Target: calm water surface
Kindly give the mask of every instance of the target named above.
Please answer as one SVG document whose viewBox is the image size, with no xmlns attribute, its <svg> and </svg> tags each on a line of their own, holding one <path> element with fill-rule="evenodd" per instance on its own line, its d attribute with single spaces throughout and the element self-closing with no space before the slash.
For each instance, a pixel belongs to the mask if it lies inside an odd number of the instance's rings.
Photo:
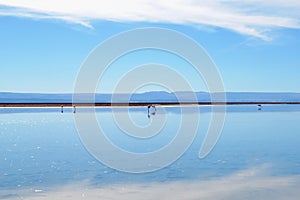
<svg viewBox="0 0 300 200">
<path fill-rule="evenodd" d="M 131 174 L 118 171 L 105 166 L 88 153 L 77 134 L 72 111 L 67 109 L 61 114 L 59 108 L 44 109 L 34 108 L 0 108 L 0 199 L 151 199 L 155 198 L 168 199 L 298 199 L 300 193 L 298 189 L 300 185 L 300 106 L 296 105 L 265 106 L 259 111 L 255 105 L 249 106 L 228 106 L 225 125 L 219 141 L 211 153 L 204 160 L 198 157 L 200 147 L 209 125 L 211 115 L 209 107 L 201 107 L 199 128 L 195 139 L 184 155 L 171 165 L 156 172 L 140 174 Z M 120 129 L 115 125 L 111 108 L 97 108 L 97 117 L 109 139 L 118 146 L 132 152 L 151 152 L 164 146 L 175 136 L 182 116 L 193 117 L 194 113 L 180 113 L 180 108 L 165 108 L 166 122 L 161 133 L 147 140 L 136 140 L 122 133 Z M 132 120 L 140 126 L 146 126 L 155 117 L 159 118 L 163 113 L 158 107 L 156 115 L 152 115 L 148 118 L 146 108 L 130 108 L 129 112 Z M 119 115 L 126 113 L 126 109 L 119 108 L 114 114 Z"/>
</svg>

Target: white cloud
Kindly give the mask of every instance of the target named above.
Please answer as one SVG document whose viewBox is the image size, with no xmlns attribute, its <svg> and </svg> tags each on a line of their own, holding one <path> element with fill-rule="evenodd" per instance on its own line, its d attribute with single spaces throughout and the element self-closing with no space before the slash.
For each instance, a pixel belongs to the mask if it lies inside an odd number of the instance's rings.
<svg viewBox="0 0 300 200">
<path fill-rule="evenodd" d="M 200 179 L 176 181 L 160 182 L 120 183 L 93 186 L 92 182 L 86 180 L 79 183 L 73 183 L 66 185 L 59 185 L 59 187 L 50 187 L 43 191 L 38 188 L 34 189 L 0 190 L 0 195 L 15 194 L 22 199 L 41 200 L 48 200 L 57 199 L 72 200 L 87 199 L 91 200 L 106 199 L 117 200 L 121 199 L 126 200 L 141 200 L 164 199 L 172 199 L 176 200 L 187 199 L 203 199 L 226 200 L 254 199 L 267 200 L 279 200 L 283 199 L 298 200 L 300 194 L 299 187 L 300 179 L 299 175 L 281 176 L 274 176 L 266 175 L 263 168 L 253 168 L 218 178 Z M 14 200 L 15 195 L 7 200 Z"/>
<path fill-rule="evenodd" d="M 80 1 L 58 0 L 0 0 L 0 15 L 36 18 L 43 19 L 59 19 L 89 27 L 92 20 L 107 20 L 123 22 L 158 22 L 194 25 L 194 26 L 203 25 L 228 29 L 242 34 L 257 37 L 266 40 L 271 39 L 268 35 L 268 31 L 278 28 L 300 28 L 300 4 L 298 0 L 267 0 L 263 1 L 255 0 L 240 1 L 236 0 L 204 0 L 200 1 L 194 0 L 175 0 L 171 1 L 167 0 L 154 1 L 150 0 L 129 0 L 125 1 L 117 0 L 90 0 Z"/>
</svg>

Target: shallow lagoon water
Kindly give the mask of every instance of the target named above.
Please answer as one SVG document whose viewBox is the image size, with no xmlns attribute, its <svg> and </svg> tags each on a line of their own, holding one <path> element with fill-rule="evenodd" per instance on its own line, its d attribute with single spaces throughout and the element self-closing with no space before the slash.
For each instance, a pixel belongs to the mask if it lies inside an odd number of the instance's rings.
<svg viewBox="0 0 300 200">
<path fill-rule="evenodd" d="M 198 159 L 199 150 L 208 127 L 211 115 L 209 106 L 200 108 L 200 121 L 198 131 L 195 139 L 184 155 L 171 165 L 159 171 L 141 174 L 131 174 L 118 171 L 105 166 L 88 153 L 81 141 L 75 126 L 72 110 L 67 108 L 62 114 L 59 108 L 0 108 L 0 199 L 126 199 L 151 199 L 155 198 L 168 199 L 291 199 L 297 199 L 300 194 L 297 189 L 300 185 L 300 105 L 266 105 L 260 110 L 254 105 L 248 106 L 228 106 L 225 125 L 218 142 L 210 154 L 203 159 Z M 167 120 L 161 133 L 148 140 L 135 140 L 131 137 L 124 135 L 114 123 L 112 112 L 111 108 L 97 108 L 97 119 L 113 143 L 129 151 L 140 152 L 150 152 L 162 147 L 175 136 L 182 115 L 188 115 L 193 118 L 194 112 L 180 113 L 179 107 L 168 107 L 164 111 Z M 157 114 L 147 118 L 147 108 L 130 108 L 129 113 L 133 121 L 140 126 L 144 126 L 151 122 L 151 118 L 158 117 L 163 114 L 158 107 Z M 127 112 L 127 108 L 120 108 L 114 111 L 117 115 L 122 115 Z"/>
</svg>

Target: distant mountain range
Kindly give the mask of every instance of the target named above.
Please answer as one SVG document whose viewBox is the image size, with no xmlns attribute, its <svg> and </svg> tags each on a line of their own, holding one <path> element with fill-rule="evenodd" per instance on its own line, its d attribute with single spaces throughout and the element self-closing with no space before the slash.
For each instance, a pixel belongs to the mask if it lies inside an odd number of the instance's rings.
<svg viewBox="0 0 300 200">
<path fill-rule="evenodd" d="M 226 92 L 226 100 L 232 102 L 293 102 L 300 102 L 300 93 L 273 93 L 251 92 Z M 29 93 L 20 93 L 0 92 L 0 103 L 61 103 L 65 103 L 72 102 L 72 94 L 51 94 Z M 178 102 L 176 96 L 180 96 L 181 101 L 191 102 L 191 92 L 182 92 L 170 93 L 162 91 L 156 91 L 154 92 L 137 93 L 131 95 L 130 102 Z M 199 102 L 211 102 L 210 94 L 206 92 L 196 92 L 195 94 Z M 96 102 L 111 102 L 112 96 L 111 94 L 96 94 L 95 97 Z M 128 94 L 114 94 L 114 102 L 127 102 Z"/>
</svg>

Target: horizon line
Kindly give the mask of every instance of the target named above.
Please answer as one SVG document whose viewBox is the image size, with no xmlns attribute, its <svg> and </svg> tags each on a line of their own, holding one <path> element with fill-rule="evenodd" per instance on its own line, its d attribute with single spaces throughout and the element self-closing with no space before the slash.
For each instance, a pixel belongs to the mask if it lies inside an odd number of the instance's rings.
<svg viewBox="0 0 300 200">
<path fill-rule="evenodd" d="M 51 103 L 51 102 L 44 103 L 38 102 L 40 103 L 0 103 L 0 107 L 4 108 L 9 107 L 75 107 L 73 106 L 82 107 L 130 107 L 147 106 L 151 105 L 158 106 L 193 106 L 191 105 L 198 106 L 212 105 L 211 106 L 217 105 L 215 106 L 222 105 L 259 105 L 257 106 L 266 105 L 300 105 L 300 101 L 264 101 L 256 102 L 252 101 L 244 102 L 240 101 L 236 102 L 232 101 L 216 102 L 209 101 L 205 102 L 206 101 L 198 102 L 200 101 L 196 102 L 102 102 L 88 103 L 80 102 L 76 103 L 72 102 L 67 103 L 61 102 L 56 102 Z"/>
</svg>

